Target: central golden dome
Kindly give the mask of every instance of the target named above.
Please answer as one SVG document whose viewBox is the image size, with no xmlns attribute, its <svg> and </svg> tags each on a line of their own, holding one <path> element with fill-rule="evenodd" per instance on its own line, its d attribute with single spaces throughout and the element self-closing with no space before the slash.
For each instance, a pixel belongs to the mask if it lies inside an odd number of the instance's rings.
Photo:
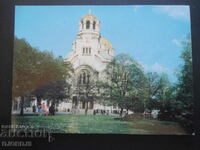
<svg viewBox="0 0 200 150">
<path fill-rule="evenodd" d="M 88 14 L 84 16 L 83 19 L 85 18 L 88 19 L 96 19 L 98 18 L 94 15 L 92 14 Z"/>
<path fill-rule="evenodd" d="M 110 43 L 111 42 L 106 39 L 102 37 L 100 39 L 100 44 L 105 45 L 105 47 L 109 49 L 112 48 L 112 44 Z"/>
</svg>

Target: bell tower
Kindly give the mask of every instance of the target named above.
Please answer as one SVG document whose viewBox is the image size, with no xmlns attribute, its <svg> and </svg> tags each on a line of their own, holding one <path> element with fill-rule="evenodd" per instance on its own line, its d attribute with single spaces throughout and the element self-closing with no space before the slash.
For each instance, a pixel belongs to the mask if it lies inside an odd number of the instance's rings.
<svg viewBox="0 0 200 150">
<path fill-rule="evenodd" d="M 90 11 L 89 14 L 88 14 L 82 18 L 80 19 L 79 24 L 79 30 L 78 35 L 80 38 L 84 38 L 85 36 L 89 38 L 89 35 L 91 35 L 91 38 L 99 38 L 100 34 L 100 22 L 97 18 L 97 17 L 92 14 L 91 13 Z"/>
</svg>

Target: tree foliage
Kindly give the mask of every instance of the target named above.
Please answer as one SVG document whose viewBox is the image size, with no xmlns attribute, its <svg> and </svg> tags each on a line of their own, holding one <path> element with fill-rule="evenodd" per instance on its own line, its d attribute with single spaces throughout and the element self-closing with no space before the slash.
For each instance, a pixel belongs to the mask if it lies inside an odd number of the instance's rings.
<svg viewBox="0 0 200 150">
<path fill-rule="evenodd" d="M 69 99 L 70 95 L 70 89 L 71 91 L 70 87 L 72 87 L 65 81 L 67 80 L 59 80 L 61 81 L 57 81 L 49 83 L 33 91 L 31 94 L 35 96 L 36 98 L 37 96 L 38 103 L 40 103 L 42 98 L 47 100 L 48 102 L 52 101 L 50 102 L 58 103 L 59 101 L 63 101 L 67 99 Z"/>
<path fill-rule="evenodd" d="M 178 102 L 177 112 L 179 116 L 179 120 L 183 123 L 184 126 L 188 128 L 190 132 L 194 132 L 194 112 L 193 93 L 193 80 L 192 61 L 192 50 L 190 37 L 188 37 L 187 41 L 183 42 L 183 51 L 181 55 L 181 57 L 183 61 L 182 65 L 180 68 L 180 72 L 178 75 L 179 83 L 178 81 L 177 90 L 178 88 L 177 95 L 177 104 Z"/>
<path fill-rule="evenodd" d="M 183 43 L 183 50 L 180 56 L 181 60 L 182 58 L 182 63 L 179 70 L 178 75 L 177 73 L 178 79 L 178 83 L 170 88 L 169 90 L 170 94 L 166 97 L 171 101 L 167 101 L 163 108 L 162 106 L 161 112 L 159 116 L 160 119 L 168 120 L 172 120 L 180 122 L 189 132 L 193 133 L 194 131 L 194 113 L 193 92 L 193 81 L 192 60 L 192 50 L 190 37 L 188 37 L 188 39 L 184 42 Z"/>
<path fill-rule="evenodd" d="M 45 51 L 39 51 L 38 49 L 34 48 L 28 43 L 23 39 L 21 39 L 15 38 L 14 45 L 14 53 L 13 74 L 13 97 L 19 97 L 31 92 L 32 91 L 48 83 L 56 81 L 65 79 L 70 76 L 70 72 L 72 69 L 71 63 L 66 62 L 65 63 L 61 57 L 54 57 L 54 56 L 51 52 Z"/>
<path fill-rule="evenodd" d="M 24 40 L 26 39 L 21 39 L 15 38 L 14 43 L 14 53 L 13 74 L 13 99 L 14 101 L 16 97 L 21 97 L 21 114 L 23 114 L 24 97 L 28 95 L 35 90 L 49 83 L 57 81 L 64 80 L 70 76 L 71 71 L 73 71 L 72 66 L 69 62 L 65 62 L 62 58 L 63 57 L 55 57 L 52 52 L 45 51 L 41 51 L 37 48 L 33 48 L 29 43 Z"/>
<path fill-rule="evenodd" d="M 143 88 L 143 84 L 145 80 L 144 74 L 142 68 L 134 59 L 129 56 L 125 54 L 120 54 L 114 58 L 107 66 L 105 70 L 105 72 L 107 79 L 100 85 L 104 88 L 102 89 L 103 93 L 103 97 L 105 97 L 114 104 L 119 106 L 121 109 L 121 114 L 123 110 L 124 109 L 134 109 L 133 105 L 136 104 L 138 99 L 140 99 L 144 95 L 142 94 Z"/>
</svg>

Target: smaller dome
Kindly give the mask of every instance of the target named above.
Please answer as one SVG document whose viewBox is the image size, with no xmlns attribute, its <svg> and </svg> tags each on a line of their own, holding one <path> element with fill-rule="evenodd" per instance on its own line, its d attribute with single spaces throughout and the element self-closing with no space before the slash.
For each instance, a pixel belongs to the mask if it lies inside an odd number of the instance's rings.
<svg viewBox="0 0 200 150">
<path fill-rule="evenodd" d="M 92 14 L 88 14 L 84 16 L 83 19 L 97 19 L 97 17 Z"/>
<path fill-rule="evenodd" d="M 102 37 L 100 39 L 100 44 L 105 45 L 105 47 L 109 49 L 112 48 L 112 44 L 106 39 Z"/>
</svg>

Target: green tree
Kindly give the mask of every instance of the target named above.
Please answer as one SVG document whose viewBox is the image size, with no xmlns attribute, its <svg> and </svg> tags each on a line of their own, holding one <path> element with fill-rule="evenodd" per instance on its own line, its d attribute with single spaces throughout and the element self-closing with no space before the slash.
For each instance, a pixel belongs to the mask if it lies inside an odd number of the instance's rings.
<svg viewBox="0 0 200 150">
<path fill-rule="evenodd" d="M 171 86 L 166 94 L 167 100 L 164 106 L 165 107 L 160 107 L 162 108 L 160 113 L 159 116 L 160 119 L 179 121 L 190 133 L 194 132 L 194 113 L 193 92 L 193 81 L 192 60 L 192 50 L 190 37 L 189 36 L 185 42 L 183 42 L 183 50 L 180 57 L 182 59 L 182 63 L 180 67 L 180 69 L 177 75 L 178 77 L 178 84 L 174 85 Z"/>
<path fill-rule="evenodd" d="M 62 81 L 57 81 L 49 83 L 33 91 L 31 94 L 32 95 L 36 97 L 37 97 L 38 102 L 36 103 L 41 104 L 41 99 L 45 99 L 49 102 L 58 103 L 61 101 L 63 101 L 69 98 L 70 96 L 70 88 L 71 86 L 64 80 L 60 80 Z"/>
<path fill-rule="evenodd" d="M 163 73 L 160 78 L 159 88 L 158 90 L 157 99 L 158 99 L 161 106 L 162 107 L 164 107 L 166 103 L 170 100 L 172 92 L 171 89 L 171 84 L 168 78 L 168 75 Z"/>
<path fill-rule="evenodd" d="M 106 78 L 107 76 L 106 80 L 101 83 L 102 88 L 103 86 L 102 92 L 102 96 L 110 101 L 115 105 L 116 105 L 121 108 L 121 110 L 120 114 L 122 115 L 123 109 L 130 109 L 134 110 L 132 106 L 134 102 L 138 97 L 138 93 L 141 93 L 142 90 L 138 88 L 140 88 L 143 81 L 142 78 L 144 78 L 143 73 L 143 72 L 140 65 L 132 58 L 128 55 L 124 54 L 119 54 L 108 64 L 105 70 Z"/>
<path fill-rule="evenodd" d="M 177 108 L 176 106 L 177 115 L 179 115 L 179 118 L 178 118 L 185 127 L 191 132 L 193 132 L 194 128 L 194 112 L 193 93 L 193 80 L 192 61 L 192 49 L 190 37 L 188 37 L 187 41 L 183 42 L 183 51 L 180 57 L 183 61 L 182 65 L 181 66 L 180 71 L 178 75 L 178 82 L 179 80 L 177 87 Z"/>
<path fill-rule="evenodd" d="M 14 53 L 13 74 L 13 99 L 14 101 L 16 97 L 21 97 L 21 114 L 23 114 L 24 97 L 29 94 L 34 90 L 41 87 L 46 84 L 52 82 L 65 79 L 70 76 L 70 72 L 73 71 L 72 66 L 69 62 L 64 62 L 62 58 L 60 57 L 54 57 L 54 56 L 51 52 L 45 51 L 43 52 L 33 47 L 23 39 L 21 39 L 15 38 L 14 45 Z"/>
<path fill-rule="evenodd" d="M 47 89 L 44 96 L 44 99 L 48 99 L 47 100 L 55 103 L 59 103 L 61 101 L 65 101 L 63 100 L 69 99 L 70 95 L 70 88 L 71 86 L 64 80 L 60 80 L 62 81 L 56 81 L 48 84 L 43 88 L 46 88 Z"/>
<path fill-rule="evenodd" d="M 162 82 L 161 78 L 158 73 L 154 72 L 150 72 L 146 74 L 147 82 L 146 86 L 147 85 L 146 89 L 147 87 L 147 99 L 146 103 L 145 108 L 148 108 L 150 110 L 154 109 L 158 107 L 158 97 L 159 91 L 161 87 L 161 80 Z"/>
</svg>

